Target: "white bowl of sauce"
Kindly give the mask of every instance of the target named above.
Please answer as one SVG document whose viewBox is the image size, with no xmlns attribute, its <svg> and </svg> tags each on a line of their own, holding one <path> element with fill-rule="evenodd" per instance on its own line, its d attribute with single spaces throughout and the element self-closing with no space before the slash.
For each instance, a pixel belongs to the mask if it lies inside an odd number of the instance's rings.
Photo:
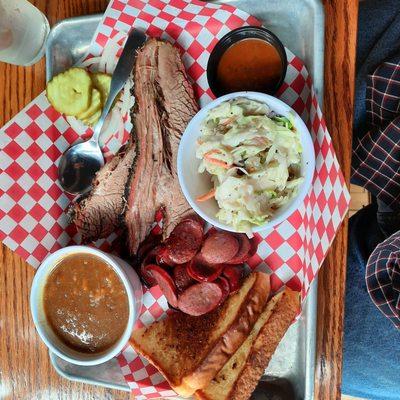
<svg viewBox="0 0 400 400">
<path fill-rule="evenodd" d="M 130 265 L 116 256 L 105 253 L 95 248 L 83 246 L 71 246 L 59 250 L 47 257 L 36 272 L 31 289 L 30 304 L 34 323 L 41 338 L 50 350 L 65 361 L 80 365 L 95 365 L 103 363 L 120 353 L 128 341 L 142 306 L 142 286 L 136 273 Z"/>
</svg>

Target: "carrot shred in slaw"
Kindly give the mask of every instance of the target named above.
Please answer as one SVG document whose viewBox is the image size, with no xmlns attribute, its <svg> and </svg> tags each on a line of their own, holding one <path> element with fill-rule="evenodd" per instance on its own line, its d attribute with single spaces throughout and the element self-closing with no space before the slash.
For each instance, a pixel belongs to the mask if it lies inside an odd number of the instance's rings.
<svg viewBox="0 0 400 400">
<path fill-rule="evenodd" d="M 237 116 L 233 116 L 229 118 L 228 118 L 223 122 L 221 124 L 222 126 L 226 126 L 236 121 L 237 120 Z"/>
<path fill-rule="evenodd" d="M 229 164 L 221 160 L 220 160 L 210 156 L 214 154 L 220 154 L 221 152 L 220 150 L 214 149 L 204 154 L 204 159 L 213 164 L 221 167 L 225 169 L 227 169 L 231 168 L 232 165 Z"/>
<path fill-rule="evenodd" d="M 203 202 L 208 200 L 214 197 L 216 192 L 215 187 L 208 192 L 202 195 L 197 197 L 196 200 L 199 202 Z"/>
</svg>

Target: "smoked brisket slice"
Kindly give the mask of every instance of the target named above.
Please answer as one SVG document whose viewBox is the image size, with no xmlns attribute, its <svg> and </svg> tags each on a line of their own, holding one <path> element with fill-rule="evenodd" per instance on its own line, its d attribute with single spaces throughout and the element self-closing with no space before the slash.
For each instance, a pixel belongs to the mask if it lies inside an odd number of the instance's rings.
<svg viewBox="0 0 400 400">
<path fill-rule="evenodd" d="M 135 111 L 132 117 L 134 128 L 133 134 L 137 145 L 137 156 L 135 173 L 132 177 L 127 199 L 128 205 L 125 216 L 125 222 L 128 233 L 128 246 L 131 254 L 136 254 L 139 245 L 149 233 L 155 217 L 156 203 L 156 193 L 157 185 L 161 175 L 163 158 L 163 143 L 159 116 L 155 99 L 156 93 L 154 84 L 157 74 L 157 54 L 158 46 L 152 46 L 158 42 L 150 41 L 138 52 L 134 72 L 135 82 L 134 86 L 135 94 Z"/>
<path fill-rule="evenodd" d="M 151 38 L 138 52 L 134 72 L 134 87 L 136 103 L 131 115 L 134 126 L 131 143 L 100 170 L 96 176 L 94 186 L 89 195 L 71 206 L 70 212 L 84 243 L 106 237 L 124 224 L 127 229 L 129 250 L 132 255 L 136 254 L 139 246 L 149 234 L 157 210 L 164 209 L 164 237 L 169 235 L 174 226 L 185 216 L 192 212 L 179 187 L 176 162 L 178 147 L 181 136 L 189 121 L 198 110 L 196 100 L 177 49 L 169 43 Z"/>
<path fill-rule="evenodd" d="M 128 232 L 128 243 L 131 254 L 135 254 L 139 245 L 148 235 L 155 216 L 155 212 L 160 208 L 164 208 L 164 236 L 168 236 L 173 227 L 186 215 L 191 212 L 190 206 L 186 201 L 180 189 L 177 174 L 176 159 L 180 138 L 189 121 L 198 110 L 192 87 L 189 82 L 177 48 L 166 42 L 152 39 L 138 52 L 135 69 L 135 90 L 136 108 L 133 116 L 135 141 L 137 145 L 137 154 L 135 172 L 131 180 L 125 219 Z"/>
<path fill-rule="evenodd" d="M 69 213 L 78 230 L 82 237 L 82 243 L 86 243 L 106 237 L 115 231 L 123 222 L 123 217 L 126 206 L 126 199 L 124 195 L 126 186 L 132 175 L 136 152 L 134 144 L 129 144 L 124 148 L 96 174 L 91 192 L 85 197 L 80 199 L 70 207 Z"/>
<path fill-rule="evenodd" d="M 159 100 L 159 109 L 162 116 L 162 121 L 164 144 L 164 156 L 163 169 L 157 189 L 157 194 L 156 203 L 165 209 L 164 227 L 163 231 L 164 237 L 168 237 L 175 226 L 181 219 L 189 214 L 193 214 L 193 211 L 187 202 L 180 188 L 177 172 L 177 158 L 178 148 L 181 137 L 189 122 L 198 111 L 199 107 L 195 98 L 192 86 L 187 77 L 185 68 L 181 60 L 178 50 L 168 43 L 166 45 L 160 46 L 158 60 L 159 66 L 159 85 L 161 89 Z"/>
</svg>

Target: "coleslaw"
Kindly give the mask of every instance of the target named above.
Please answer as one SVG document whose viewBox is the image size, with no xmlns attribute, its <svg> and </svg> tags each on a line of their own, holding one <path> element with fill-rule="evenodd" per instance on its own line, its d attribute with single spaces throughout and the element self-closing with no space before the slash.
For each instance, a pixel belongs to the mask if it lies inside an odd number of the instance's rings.
<svg viewBox="0 0 400 400">
<path fill-rule="evenodd" d="M 197 142 L 196 157 L 201 160 L 198 173 L 210 173 L 213 189 L 196 199 L 203 202 L 215 198 L 219 207 L 217 218 L 222 222 L 232 226 L 238 231 L 251 232 L 251 225 L 262 225 L 269 220 L 276 210 L 288 203 L 297 194 L 299 186 L 305 181 L 300 172 L 302 148 L 299 135 L 294 126 L 292 118 L 277 115 L 264 103 L 241 97 L 220 104 L 210 111 L 200 127 L 201 135 Z"/>
</svg>

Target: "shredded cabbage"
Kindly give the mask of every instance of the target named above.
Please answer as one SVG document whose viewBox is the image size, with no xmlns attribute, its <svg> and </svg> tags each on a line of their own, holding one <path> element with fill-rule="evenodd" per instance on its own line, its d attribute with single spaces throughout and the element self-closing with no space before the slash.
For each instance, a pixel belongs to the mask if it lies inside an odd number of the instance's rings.
<svg viewBox="0 0 400 400">
<path fill-rule="evenodd" d="M 201 134 L 197 144 L 196 155 L 201 161 L 199 169 L 199 173 L 210 173 L 215 191 L 215 197 L 220 209 L 217 214 L 218 220 L 232 226 L 239 231 L 250 232 L 253 225 L 261 225 L 268 221 L 277 209 L 288 203 L 296 194 L 303 181 L 300 170 L 302 148 L 299 135 L 295 128 L 292 116 L 286 117 L 275 114 L 267 105 L 243 97 L 224 102 L 211 110 L 200 126 Z"/>
</svg>

